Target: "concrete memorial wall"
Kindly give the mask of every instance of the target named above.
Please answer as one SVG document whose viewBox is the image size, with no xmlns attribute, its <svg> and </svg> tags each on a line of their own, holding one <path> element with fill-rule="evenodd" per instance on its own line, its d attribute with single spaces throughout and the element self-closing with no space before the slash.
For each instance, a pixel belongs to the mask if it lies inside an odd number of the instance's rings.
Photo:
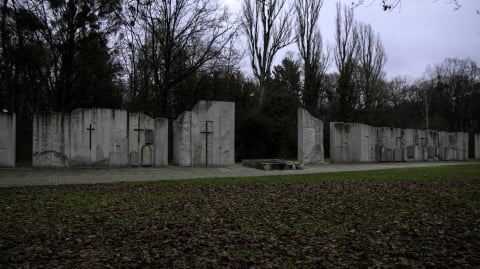
<svg viewBox="0 0 480 269">
<path fill-rule="evenodd" d="M 299 108 L 297 112 L 298 128 L 298 162 L 305 164 L 320 164 L 324 162 L 323 134 L 323 122 L 320 120 L 314 117 L 305 109 Z"/>
<path fill-rule="evenodd" d="M 175 165 L 184 166 L 216 166 L 233 165 L 235 160 L 235 103 L 231 102 L 211 101 L 206 101 L 202 100 L 197 103 L 191 111 L 187 111 L 183 113 L 174 121 L 173 126 L 174 143 L 173 146 L 173 160 Z"/>
<path fill-rule="evenodd" d="M 153 158 L 154 132 L 154 119 L 146 115 L 137 113 L 130 113 L 129 116 L 129 161 L 131 166 L 153 166 Z"/>
<path fill-rule="evenodd" d="M 71 153 L 70 164 L 74 166 L 101 166 L 116 167 L 128 165 L 127 122 L 128 111 L 121 110 L 93 108 L 91 109 L 77 109 L 71 112 L 71 123 L 70 127 L 71 133 Z"/>
<path fill-rule="evenodd" d="M 13 113 L 0 112 L 0 167 L 15 167 L 16 155 L 16 115 Z"/>
<path fill-rule="evenodd" d="M 385 127 L 372 127 L 367 125 L 355 123 L 350 123 L 332 122 L 330 125 L 330 142 L 331 162 L 336 163 L 365 162 L 404 162 L 413 161 L 464 160 L 468 159 L 468 134 L 460 132 L 449 133 L 430 130 L 404 129 Z"/>
<path fill-rule="evenodd" d="M 475 151 L 474 153 L 475 159 L 480 160 L 480 134 L 474 134 L 474 147 Z"/>
<path fill-rule="evenodd" d="M 138 166 L 156 166 L 155 159 L 155 141 L 159 141 L 156 137 L 157 132 L 160 137 L 165 137 L 164 133 L 168 131 L 168 123 L 155 129 L 155 120 L 143 114 L 129 114 L 124 110 L 96 108 L 89 109 L 76 109 L 69 114 L 59 113 L 47 113 L 34 115 L 33 130 L 33 154 L 32 158 L 33 166 L 44 167 L 91 166 L 109 167 Z M 168 156 L 158 156 L 158 160 L 164 159 L 168 161 Z M 157 151 L 163 154 L 168 155 L 168 151 Z M 168 149 L 168 140 L 165 143 Z"/>
<path fill-rule="evenodd" d="M 375 162 L 375 148 L 374 139 L 376 138 L 376 134 L 373 129 L 373 128 L 367 125 L 357 123 L 349 124 L 337 122 L 330 122 L 330 155 L 331 162 L 338 163 L 363 162 Z"/>
<path fill-rule="evenodd" d="M 50 112 L 49 113 L 35 114 L 33 121 L 33 136 L 32 159 L 32 165 L 39 167 L 64 167 L 69 165 L 70 155 L 70 148 L 71 144 L 70 139 L 70 114 Z"/>
<path fill-rule="evenodd" d="M 154 120 L 154 145 L 153 164 L 155 167 L 166 166 L 168 165 L 168 132 L 169 122 L 167 118 L 158 118 Z"/>
</svg>

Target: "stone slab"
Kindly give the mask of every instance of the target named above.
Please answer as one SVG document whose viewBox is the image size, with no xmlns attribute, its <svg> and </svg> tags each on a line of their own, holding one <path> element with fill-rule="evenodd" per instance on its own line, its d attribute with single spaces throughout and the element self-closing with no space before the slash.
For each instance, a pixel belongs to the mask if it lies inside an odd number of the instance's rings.
<svg viewBox="0 0 480 269">
<path fill-rule="evenodd" d="M 132 166 L 153 166 L 153 155 L 154 133 L 154 119 L 145 114 L 137 113 L 129 113 L 128 128 L 128 148 L 129 164 Z"/>
<path fill-rule="evenodd" d="M 48 112 L 48 113 L 35 114 L 33 120 L 33 130 L 32 153 L 32 165 L 36 167 L 66 167 L 70 166 L 70 150 L 71 146 L 70 137 L 70 115 L 65 113 Z"/>
<path fill-rule="evenodd" d="M 167 166 L 168 164 L 168 132 L 169 126 L 167 118 L 157 118 L 154 122 L 155 135 L 154 148 L 154 167 Z"/>
<path fill-rule="evenodd" d="M 173 159 L 175 165 L 184 166 L 218 166 L 233 165 L 235 160 L 235 103 L 231 102 L 211 101 L 203 101 L 198 102 L 191 111 L 187 111 L 181 114 L 173 123 L 173 133 L 174 137 L 173 142 Z"/>
<path fill-rule="evenodd" d="M 292 170 L 303 169 L 303 164 L 302 164 L 298 162 L 292 162 L 279 159 L 246 159 L 242 160 L 242 165 L 248 167 L 262 170 L 266 171 L 277 170 Z"/>
<path fill-rule="evenodd" d="M 475 154 L 474 152 L 475 159 L 480 160 L 480 134 L 474 134 L 474 142 Z"/>
<path fill-rule="evenodd" d="M 330 122 L 330 159 L 332 163 L 344 163 L 367 162 L 376 162 L 376 134 L 375 129 L 367 125 L 356 123 Z"/>
<path fill-rule="evenodd" d="M 96 166 L 113 167 L 128 166 L 128 137 L 127 120 L 128 114 L 126 110 L 121 110 L 98 108 L 92 108 L 90 109 L 77 109 L 71 112 L 71 159 L 70 163 L 75 166 Z"/>
<path fill-rule="evenodd" d="M 0 167 L 15 167 L 16 157 L 16 117 L 15 113 L 0 112 Z"/>
<path fill-rule="evenodd" d="M 314 117 L 305 109 L 299 108 L 297 112 L 298 128 L 298 161 L 305 164 L 320 164 L 324 162 L 323 134 L 323 122 L 320 120 Z"/>
</svg>

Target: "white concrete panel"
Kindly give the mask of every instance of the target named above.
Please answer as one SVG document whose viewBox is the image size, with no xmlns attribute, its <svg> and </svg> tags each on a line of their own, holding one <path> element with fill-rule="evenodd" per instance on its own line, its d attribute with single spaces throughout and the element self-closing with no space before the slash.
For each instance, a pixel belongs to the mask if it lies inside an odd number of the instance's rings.
<svg viewBox="0 0 480 269">
<path fill-rule="evenodd" d="M 181 114 L 173 123 L 173 161 L 175 165 L 184 166 L 192 166 L 192 142 L 191 144 L 192 112 L 188 111 Z"/>
<path fill-rule="evenodd" d="M 305 109 L 299 108 L 297 112 L 298 136 L 297 140 L 298 142 L 298 162 L 305 164 L 320 164 L 324 162 L 323 134 L 323 122 L 320 120 L 314 117 Z"/>
<path fill-rule="evenodd" d="M 68 167 L 70 162 L 70 114 L 50 112 L 52 113 L 35 114 L 33 121 L 33 132 L 32 155 L 32 165 L 36 167 Z"/>
<path fill-rule="evenodd" d="M 199 101 L 191 111 L 184 112 L 175 120 L 173 126 L 174 130 L 174 164 L 182 166 L 213 166 L 234 165 L 235 155 L 235 147 L 234 143 L 235 139 L 235 104 L 232 102 L 208 101 Z"/>
<path fill-rule="evenodd" d="M 480 134 L 474 134 L 474 141 L 475 155 L 475 159 L 480 160 Z"/>
<path fill-rule="evenodd" d="M 16 157 L 16 116 L 14 113 L 10 113 L 0 112 L 0 167 L 15 167 Z"/>
<path fill-rule="evenodd" d="M 74 110 L 71 114 L 71 164 L 78 166 L 106 166 L 111 167 L 124 166 L 128 165 L 127 117 L 127 112 L 123 110 L 93 108 L 91 109 L 80 109 Z"/>
<path fill-rule="evenodd" d="M 154 122 L 155 131 L 154 136 L 155 134 L 154 151 L 154 166 L 158 167 L 161 166 L 167 166 L 168 164 L 168 118 L 157 118 Z"/>
<path fill-rule="evenodd" d="M 147 145 L 153 145 L 155 141 L 154 140 L 154 122 L 153 118 L 143 114 L 137 113 L 129 113 L 128 136 L 129 148 L 129 164 L 133 166 L 151 166 L 153 163 L 147 164 L 141 160 L 144 160 L 143 155 L 143 148 Z"/>
</svg>

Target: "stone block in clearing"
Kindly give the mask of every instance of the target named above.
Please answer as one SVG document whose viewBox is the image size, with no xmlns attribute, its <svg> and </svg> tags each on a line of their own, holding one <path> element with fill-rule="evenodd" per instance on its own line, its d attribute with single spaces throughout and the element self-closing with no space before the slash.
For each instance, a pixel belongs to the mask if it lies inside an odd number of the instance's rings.
<svg viewBox="0 0 480 269">
<path fill-rule="evenodd" d="M 153 118 L 143 114 L 137 113 L 129 113 L 128 129 L 129 157 L 129 164 L 132 166 L 153 166 L 153 151 L 152 146 L 154 143 L 154 122 Z"/>
<path fill-rule="evenodd" d="M 70 136 L 70 114 L 50 112 L 48 113 L 35 114 L 33 120 L 32 165 L 36 167 L 68 167 L 70 164 L 70 151 L 71 147 Z"/>
<path fill-rule="evenodd" d="M 155 133 L 154 140 L 155 138 L 154 147 L 154 166 L 158 167 L 161 166 L 168 166 L 168 118 L 157 118 L 154 123 Z"/>
<path fill-rule="evenodd" d="M 297 112 L 298 128 L 298 162 L 306 164 L 320 164 L 324 162 L 323 135 L 323 122 L 320 120 L 314 117 L 305 109 L 299 108 Z"/>
<path fill-rule="evenodd" d="M 89 109 L 78 109 L 71 112 L 71 164 L 77 166 L 97 166 L 116 167 L 128 165 L 128 132 L 127 119 L 128 115 L 127 111 L 122 110 L 95 108 Z"/>
<path fill-rule="evenodd" d="M 475 159 L 480 160 L 480 134 L 475 134 L 474 137 L 475 156 Z"/>
<path fill-rule="evenodd" d="M 233 165 L 235 160 L 235 103 L 231 102 L 209 101 L 199 101 L 191 111 L 187 111 L 183 113 L 174 121 L 173 126 L 174 141 L 173 150 L 173 155 L 174 164 L 181 166 L 218 166 Z"/>
<path fill-rule="evenodd" d="M 330 122 L 330 158 L 332 163 L 344 163 L 367 162 L 376 162 L 375 149 L 377 144 L 376 141 L 376 133 L 374 128 L 367 125 L 356 123 Z"/>
<path fill-rule="evenodd" d="M 13 113 L 0 112 L 0 167 L 15 167 L 16 155 L 16 115 Z"/>
</svg>

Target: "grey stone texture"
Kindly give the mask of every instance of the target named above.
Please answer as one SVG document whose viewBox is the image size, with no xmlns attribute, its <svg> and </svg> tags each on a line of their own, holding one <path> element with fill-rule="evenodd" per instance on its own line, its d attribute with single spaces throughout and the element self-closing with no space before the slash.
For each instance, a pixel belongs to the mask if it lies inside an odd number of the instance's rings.
<svg viewBox="0 0 480 269">
<path fill-rule="evenodd" d="M 480 160 L 480 134 L 474 134 L 474 150 L 475 148 L 474 153 L 475 159 Z"/>
<path fill-rule="evenodd" d="M 124 110 L 120 110 L 96 108 L 90 109 L 77 109 L 71 112 L 71 153 L 70 164 L 74 166 L 99 166 L 118 167 L 128 165 L 127 117 L 128 113 Z"/>
<path fill-rule="evenodd" d="M 50 112 L 49 113 L 35 114 L 33 121 L 33 136 L 32 159 L 32 165 L 39 167 L 62 167 L 69 166 L 70 154 L 70 114 Z"/>
<path fill-rule="evenodd" d="M 15 167 L 16 157 L 16 117 L 15 113 L 0 112 L 0 167 Z"/>
<path fill-rule="evenodd" d="M 468 160 L 468 134 L 460 132 L 449 133 L 430 130 L 404 129 L 385 127 L 372 127 L 365 124 L 332 122 L 330 125 L 330 143 L 331 161 L 335 163 L 378 162 L 398 162 L 464 160 Z"/>
<path fill-rule="evenodd" d="M 323 134 L 323 122 L 320 120 L 314 117 L 305 109 L 299 108 L 297 112 L 298 128 L 298 139 L 297 137 L 298 145 L 298 162 L 305 164 L 320 164 L 324 162 Z"/>
<path fill-rule="evenodd" d="M 375 151 L 376 132 L 373 127 L 363 124 L 356 123 L 348 124 L 350 123 L 330 122 L 330 156 L 331 162 L 336 163 L 376 162 Z"/>
<path fill-rule="evenodd" d="M 164 138 L 167 131 L 166 140 L 167 150 L 157 150 L 166 156 L 157 157 L 160 163 L 168 162 L 168 119 L 166 125 L 161 125 L 156 129 L 154 120 L 146 115 L 134 113 L 130 114 L 124 110 L 97 108 L 77 109 L 68 114 L 60 113 L 46 113 L 34 115 L 33 128 L 33 147 L 32 162 L 35 167 L 63 167 L 74 166 L 97 167 L 122 167 L 130 165 L 135 166 L 156 166 L 155 159 L 155 149 L 156 133 Z"/>
<path fill-rule="evenodd" d="M 129 132 L 128 138 L 129 144 L 129 155 L 129 164 L 132 166 L 153 166 L 153 154 L 154 134 L 154 119 L 146 115 L 137 113 L 130 113 L 129 116 L 129 128 L 128 126 Z"/>
<path fill-rule="evenodd" d="M 154 122 L 154 130 L 155 134 L 154 141 L 154 166 L 158 167 L 163 166 L 168 166 L 168 128 L 169 126 L 167 118 L 157 118 Z"/>
<path fill-rule="evenodd" d="M 213 101 L 208 101 L 202 100 L 197 103 L 191 111 L 187 111 L 181 114 L 173 123 L 173 161 L 175 165 L 184 166 L 218 166 L 233 165 L 235 160 L 235 103 L 231 102 Z"/>
</svg>

